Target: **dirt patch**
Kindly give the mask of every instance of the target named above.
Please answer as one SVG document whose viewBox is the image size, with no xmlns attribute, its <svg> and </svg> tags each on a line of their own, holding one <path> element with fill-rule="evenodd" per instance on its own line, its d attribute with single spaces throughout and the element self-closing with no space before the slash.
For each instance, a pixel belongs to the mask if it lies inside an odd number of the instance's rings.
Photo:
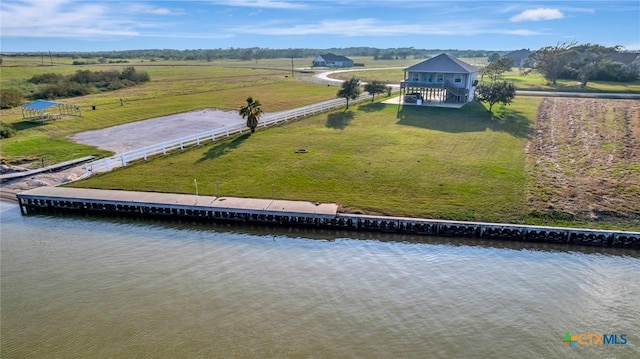
<svg viewBox="0 0 640 359">
<path fill-rule="evenodd" d="M 75 134 L 70 138 L 75 142 L 97 147 L 101 149 L 119 153 L 141 148 L 186 136 L 204 132 L 227 126 L 243 124 L 245 122 L 236 111 L 226 111 L 210 109 L 183 113 L 130 123 L 98 130 Z"/>
<path fill-rule="evenodd" d="M 0 184 L 0 200 L 17 202 L 16 194 L 34 188 L 45 186 L 53 186 L 73 181 L 79 178 L 85 174 L 85 170 L 83 165 L 77 166 L 54 172 L 44 172 L 32 176 L 11 180 Z"/>
<path fill-rule="evenodd" d="M 583 99 L 574 98 L 545 98 L 540 104 L 527 147 L 527 172 L 531 180 L 528 187 L 528 200 L 533 209 L 542 213 L 556 213 L 581 219 L 602 220 L 626 218 L 631 219 L 640 218 L 640 102 L 631 100 Z"/>
</svg>

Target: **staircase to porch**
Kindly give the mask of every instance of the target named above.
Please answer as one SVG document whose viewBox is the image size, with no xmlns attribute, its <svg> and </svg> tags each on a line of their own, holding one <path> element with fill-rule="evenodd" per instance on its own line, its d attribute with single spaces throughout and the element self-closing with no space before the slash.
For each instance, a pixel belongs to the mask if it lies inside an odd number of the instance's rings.
<svg viewBox="0 0 640 359">
<path fill-rule="evenodd" d="M 461 88 L 457 87 L 452 83 L 450 81 L 446 81 L 444 87 L 446 90 L 446 102 L 465 103 L 468 95 L 468 90 L 465 88 Z"/>
</svg>

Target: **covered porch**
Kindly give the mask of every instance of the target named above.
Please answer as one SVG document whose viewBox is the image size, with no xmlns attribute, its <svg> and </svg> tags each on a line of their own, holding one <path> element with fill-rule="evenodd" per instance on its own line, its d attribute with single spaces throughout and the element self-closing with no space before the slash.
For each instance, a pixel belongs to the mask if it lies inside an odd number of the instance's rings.
<svg viewBox="0 0 640 359">
<path fill-rule="evenodd" d="M 469 94 L 469 89 L 456 86 L 448 80 L 444 80 L 438 83 L 422 81 L 402 81 L 400 85 L 400 90 L 401 98 L 406 102 L 411 103 L 410 97 L 416 97 L 420 100 L 421 104 L 425 104 L 435 106 L 460 104 L 460 107 L 470 101 Z M 415 104 L 419 104 L 417 100 Z"/>
<path fill-rule="evenodd" d="M 439 100 L 437 96 L 435 97 L 426 98 L 422 101 L 411 102 L 405 101 L 405 96 L 401 94 L 400 96 L 389 99 L 382 102 L 382 103 L 389 104 L 404 106 L 410 106 L 433 107 L 449 108 L 456 109 L 460 109 L 468 103 L 464 103 L 444 102 Z"/>
</svg>

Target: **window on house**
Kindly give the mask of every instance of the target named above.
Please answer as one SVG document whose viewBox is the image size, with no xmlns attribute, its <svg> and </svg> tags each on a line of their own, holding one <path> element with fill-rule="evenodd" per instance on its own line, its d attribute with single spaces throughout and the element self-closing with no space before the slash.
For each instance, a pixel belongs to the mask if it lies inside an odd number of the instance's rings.
<svg viewBox="0 0 640 359">
<path fill-rule="evenodd" d="M 454 82 L 457 83 L 461 83 L 462 81 L 462 74 L 454 74 Z"/>
</svg>

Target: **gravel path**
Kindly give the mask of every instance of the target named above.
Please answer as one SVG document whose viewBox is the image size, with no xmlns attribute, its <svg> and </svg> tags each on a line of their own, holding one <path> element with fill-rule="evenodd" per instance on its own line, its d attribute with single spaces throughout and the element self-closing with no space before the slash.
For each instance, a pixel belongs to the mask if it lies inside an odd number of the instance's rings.
<svg viewBox="0 0 640 359">
<path fill-rule="evenodd" d="M 75 142 L 97 147 L 104 150 L 120 153 L 160 143 L 178 138 L 232 125 L 242 124 L 244 121 L 237 111 L 225 111 L 209 109 L 171 115 L 147 120 L 120 125 L 98 130 L 79 133 L 69 137 Z"/>
</svg>

